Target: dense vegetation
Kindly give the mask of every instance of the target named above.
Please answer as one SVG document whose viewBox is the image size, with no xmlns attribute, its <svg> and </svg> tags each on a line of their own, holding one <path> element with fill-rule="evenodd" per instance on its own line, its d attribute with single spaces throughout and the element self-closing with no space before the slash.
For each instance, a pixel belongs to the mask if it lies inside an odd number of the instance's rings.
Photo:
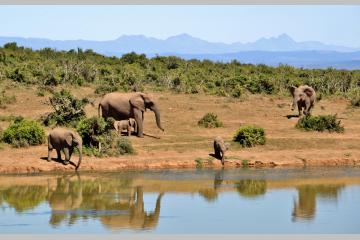
<svg viewBox="0 0 360 240">
<path fill-rule="evenodd" d="M 324 131 L 341 133 L 344 132 L 344 128 L 341 124 L 341 123 L 340 119 L 339 121 L 336 115 L 321 115 L 319 116 L 307 116 L 299 119 L 298 123 L 297 123 L 296 127 L 302 129 L 309 131 L 317 131 L 322 132 Z"/>
<path fill-rule="evenodd" d="M 26 147 L 32 145 L 37 145 L 41 144 L 45 142 L 45 132 L 42 126 L 38 123 L 34 121 L 21 118 L 18 118 L 12 123 L 10 125 L 3 133 L 3 141 L 10 144 L 15 147 Z"/>
<path fill-rule="evenodd" d="M 196 93 L 200 92 L 224 96 L 241 97 L 244 92 L 271 94 L 279 94 L 288 93 L 287 86 L 294 85 L 307 84 L 323 95 L 339 94 L 346 95 L 360 86 L 360 70 L 353 71 L 329 69 L 299 69 L 285 65 L 274 67 L 263 65 L 242 64 L 237 61 L 229 63 L 222 63 L 205 60 L 185 60 L 175 57 L 164 57 L 158 56 L 150 59 L 143 54 L 128 53 L 119 58 L 103 56 L 92 51 L 79 49 L 67 51 L 57 51 L 47 48 L 36 51 L 27 48 L 19 47 L 14 43 L 7 43 L 0 50 L 0 81 L 8 79 L 14 82 L 25 84 L 33 84 L 39 86 L 39 94 L 43 94 L 43 90 L 50 86 L 55 86 L 63 84 L 80 85 L 94 84 L 96 88 L 96 93 L 101 94 L 112 91 L 128 91 L 134 88 L 141 90 L 144 86 L 156 90 L 171 90 L 184 93 Z"/>
<path fill-rule="evenodd" d="M 238 129 L 233 138 L 233 141 L 240 143 L 243 147 L 253 147 L 256 145 L 264 145 L 266 141 L 265 134 L 265 130 L 262 128 L 250 125 L 248 125 L 242 127 Z"/>
</svg>

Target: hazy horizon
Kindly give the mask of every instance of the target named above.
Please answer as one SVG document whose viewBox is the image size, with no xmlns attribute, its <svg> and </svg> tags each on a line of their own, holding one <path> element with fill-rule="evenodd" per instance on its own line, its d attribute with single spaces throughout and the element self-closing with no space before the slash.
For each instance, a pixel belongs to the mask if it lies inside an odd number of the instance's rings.
<svg viewBox="0 0 360 240">
<path fill-rule="evenodd" d="M 91 6 L 85 5 L 83 6 L 0 6 L 0 36 L 7 37 L 40 38 L 55 40 L 85 40 L 100 41 L 113 40 L 125 35 L 142 35 L 163 40 L 183 33 L 211 42 L 233 43 L 237 42 L 244 43 L 254 42 L 262 38 L 270 38 L 285 34 L 289 35 L 295 42 L 317 41 L 327 44 L 356 48 L 360 48 L 360 28 L 356 28 L 355 24 L 360 22 L 360 6 L 331 6 L 327 5 L 319 6 L 302 5 L 290 6 L 266 5 L 254 6 L 245 5 L 227 6 L 143 6 Z"/>
</svg>

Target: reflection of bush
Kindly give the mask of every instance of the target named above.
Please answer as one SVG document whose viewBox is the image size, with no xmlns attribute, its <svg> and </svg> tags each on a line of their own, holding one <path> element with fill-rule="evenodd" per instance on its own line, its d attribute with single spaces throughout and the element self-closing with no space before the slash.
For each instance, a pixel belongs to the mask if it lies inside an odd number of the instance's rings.
<svg viewBox="0 0 360 240">
<path fill-rule="evenodd" d="M 199 194 L 203 197 L 204 197 L 206 201 L 210 202 L 214 202 L 218 197 L 218 193 L 217 192 L 215 189 L 207 188 L 209 189 L 204 189 L 199 191 Z"/>
<path fill-rule="evenodd" d="M 294 203 L 294 208 L 292 214 L 296 221 L 297 218 L 302 219 L 311 219 L 315 216 L 316 208 L 316 198 L 317 196 L 329 199 L 337 199 L 338 194 L 339 190 L 344 186 L 342 185 L 305 185 L 297 188 L 298 192 L 298 201 Z"/>
<path fill-rule="evenodd" d="M 32 209 L 39 205 L 42 202 L 46 200 L 47 192 L 47 188 L 43 186 L 13 186 L 1 192 L 2 197 L 0 197 L 1 200 L 1 198 L 6 202 L 18 212 L 21 212 Z"/>
<path fill-rule="evenodd" d="M 265 194 L 266 192 L 267 187 L 266 182 L 265 180 L 252 180 L 248 179 L 250 180 L 241 180 L 235 183 L 235 187 L 241 196 L 248 197 L 256 197 Z"/>
</svg>

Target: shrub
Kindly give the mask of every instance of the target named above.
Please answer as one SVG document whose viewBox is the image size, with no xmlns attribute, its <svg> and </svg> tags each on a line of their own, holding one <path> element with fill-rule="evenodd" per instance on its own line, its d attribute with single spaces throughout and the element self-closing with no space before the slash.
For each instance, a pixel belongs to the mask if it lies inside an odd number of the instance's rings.
<svg viewBox="0 0 360 240">
<path fill-rule="evenodd" d="M 132 154 L 135 152 L 131 143 L 129 139 L 121 137 L 120 138 L 114 130 L 113 132 L 113 125 L 114 119 L 110 118 L 106 121 L 102 118 L 96 117 L 92 117 L 81 120 L 78 124 L 77 130 L 83 140 L 84 149 L 84 153 L 90 155 L 95 155 L 99 157 L 104 156 L 117 156 L 127 154 Z"/>
<path fill-rule="evenodd" d="M 45 139 L 45 132 L 41 125 L 35 121 L 23 119 L 17 119 L 4 131 L 3 136 L 3 140 L 7 143 L 11 144 L 15 147 L 26 147 L 30 145 L 38 145 L 44 143 Z"/>
<path fill-rule="evenodd" d="M 337 119 L 337 115 L 336 114 L 334 115 L 330 115 L 310 116 L 306 116 L 300 119 L 296 125 L 297 128 L 306 130 L 307 131 L 317 131 L 322 132 L 326 130 L 330 132 L 335 132 L 339 133 L 344 132 L 344 128 L 341 124 L 341 121 Z"/>
<path fill-rule="evenodd" d="M 215 128 L 222 127 L 223 125 L 223 123 L 219 120 L 218 119 L 216 114 L 212 113 L 207 113 L 198 121 L 198 125 L 207 128 Z"/>
<path fill-rule="evenodd" d="M 44 117 L 43 121 L 46 126 L 54 124 L 59 125 L 75 125 L 77 122 L 85 117 L 85 113 L 84 108 L 87 103 L 89 103 L 88 99 L 84 98 L 80 100 L 76 98 L 68 91 L 63 89 L 59 92 L 55 92 L 50 99 L 50 103 L 54 111 Z"/>
<path fill-rule="evenodd" d="M 244 126 L 237 130 L 237 131 L 234 136 L 233 141 L 238 142 L 244 147 L 252 147 L 259 144 L 260 145 L 264 145 L 266 141 L 264 128 L 256 127 L 257 126 L 247 125 L 249 126 Z"/>
</svg>

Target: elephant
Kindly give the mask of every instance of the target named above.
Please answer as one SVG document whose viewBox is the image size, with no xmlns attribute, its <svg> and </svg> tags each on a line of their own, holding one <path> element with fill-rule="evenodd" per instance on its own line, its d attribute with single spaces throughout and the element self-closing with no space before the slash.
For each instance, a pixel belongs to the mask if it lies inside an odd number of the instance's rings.
<svg viewBox="0 0 360 240">
<path fill-rule="evenodd" d="M 133 128 L 136 133 L 137 125 L 135 119 L 131 118 L 127 120 L 114 121 L 114 128 L 115 128 L 117 133 L 120 134 L 123 130 L 127 130 L 127 135 L 130 136 L 132 128 Z"/>
<path fill-rule="evenodd" d="M 223 139 L 221 137 L 217 136 L 214 140 L 214 147 L 215 157 L 220 158 L 221 160 L 222 165 L 224 165 L 225 152 L 228 150 L 229 146 L 229 145 L 225 143 Z"/>
<path fill-rule="evenodd" d="M 57 157 L 58 161 L 62 161 L 61 158 L 61 151 L 62 149 L 65 155 L 65 160 L 62 162 L 66 165 L 69 164 L 70 159 L 73 152 L 75 146 L 78 149 L 79 153 L 79 158 L 78 163 L 75 169 L 76 169 L 77 171 L 80 166 L 82 158 L 82 139 L 78 133 L 68 129 L 62 128 L 56 128 L 52 130 L 51 130 L 48 136 L 48 156 L 47 161 L 51 162 L 51 153 L 53 149 L 56 149 L 57 153 Z"/>
<path fill-rule="evenodd" d="M 98 115 L 104 118 L 112 117 L 116 120 L 125 120 L 130 118 L 134 118 L 136 122 L 137 126 L 137 137 L 143 137 L 143 127 L 144 113 L 147 108 L 154 112 L 156 121 L 157 127 L 163 131 L 160 120 L 160 111 L 158 106 L 151 97 L 147 94 L 141 92 L 125 93 L 112 92 L 105 95 L 101 100 L 98 106 Z"/>
<path fill-rule="evenodd" d="M 310 115 L 310 111 L 314 106 L 316 98 L 316 94 L 314 89 L 311 87 L 307 85 L 303 85 L 298 87 L 291 86 L 289 89 L 293 97 L 293 101 L 291 110 L 293 111 L 297 107 L 299 112 L 299 117 L 301 117 L 305 114 L 306 115 Z"/>
</svg>

